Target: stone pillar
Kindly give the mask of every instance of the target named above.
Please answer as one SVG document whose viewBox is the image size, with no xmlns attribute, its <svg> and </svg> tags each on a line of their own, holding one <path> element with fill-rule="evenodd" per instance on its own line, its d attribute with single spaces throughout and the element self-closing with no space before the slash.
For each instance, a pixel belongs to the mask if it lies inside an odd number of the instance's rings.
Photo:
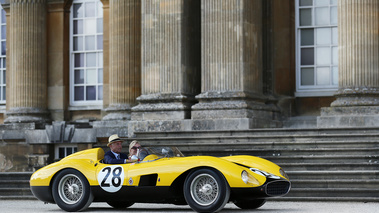
<svg viewBox="0 0 379 213">
<path fill-rule="evenodd" d="M 46 0 L 10 0 L 10 7 L 11 19 L 9 28 L 10 32 L 10 49 L 12 50 L 10 56 L 10 66 L 7 70 L 7 87 L 9 91 L 7 98 L 7 109 L 5 122 L 31 122 L 42 123 L 49 120 L 47 108 L 47 67 L 46 44 Z"/>
<path fill-rule="evenodd" d="M 195 101 L 195 95 L 200 93 L 200 0 L 142 0 L 142 95 L 137 99 L 140 104 L 132 109 L 132 120 L 141 121 L 156 120 L 176 120 L 191 119 L 190 110 Z"/>
<path fill-rule="evenodd" d="M 346 127 L 369 126 L 379 126 L 379 43 L 379 2 L 376 0 L 363 0 L 359 1 L 351 0 L 338 0 L 338 19 L 339 41 L 339 89 L 335 96 L 336 100 L 332 102 L 331 107 L 322 108 L 320 117 L 318 117 L 318 127 Z"/>
<path fill-rule="evenodd" d="M 102 2 L 103 6 L 103 58 L 103 109 L 106 109 L 109 105 L 109 61 L 110 57 L 109 50 L 109 0 L 99 0 Z M 102 111 L 103 118 L 105 114 L 105 110 Z"/>
<path fill-rule="evenodd" d="M 47 76 L 48 110 L 50 111 L 52 120 L 57 121 L 63 121 L 67 119 L 69 102 L 69 68 L 70 64 L 69 59 L 69 46 L 70 40 L 68 30 L 69 32 L 69 19 L 71 2 L 69 4 L 67 0 L 58 0 L 54 1 L 49 1 L 47 5 Z"/>
<path fill-rule="evenodd" d="M 141 0 L 110 0 L 109 3 L 109 94 L 109 105 L 105 112 L 109 113 L 102 120 L 130 120 L 131 107 L 137 104 L 136 98 L 141 94 L 140 84 L 141 80 Z"/>
<path fill-rule="evenodd" d="M 274 116 L 274 108 L 265 104 L 266 99 L 262 92 L 262 1 L 258 0 L 231 0 L 217 1 L 201 0 L 201 67 L 202 69 L 201 94 L 196 97 L 200 103 L 193 105 L 192 120 L 208 120 L 208 123 L 198 123 L 199 127 L 194 127 L 201 129 L 205 128 L 214 129 L 246 129 L 256 127 L 269 127 L 277 125 L 272 120 Z"/>
</svg>

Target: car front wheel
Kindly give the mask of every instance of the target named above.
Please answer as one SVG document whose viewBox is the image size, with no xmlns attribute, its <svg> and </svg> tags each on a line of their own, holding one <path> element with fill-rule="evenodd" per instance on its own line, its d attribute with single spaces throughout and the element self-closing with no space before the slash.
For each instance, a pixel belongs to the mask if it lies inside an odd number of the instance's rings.
<svg viewBox="0 0 379 213">
<path fill-rule="evenodd" d="M 230 189 L 228 184 L 223 175 L 217 171 L 209 169 L 199 169 L 189 174 L 186 179 L 184 185 L 184 194 L 186 201 L 191 208 L 195 211 L 200 212 L 216 212 L 221 210 L 225 205 L 228 201 L 230 196 Z"/>
<path fill-rule="evenodd" d="M 93 196 L 90 189 L 90 186 L 83 174 L 76 170 L 72 169 L 67 169 L 60 172 L 55 178 L 53 182 L 52 189 L 53 198 L 59 207 L 64 210 L 72 212 L 75 211 L 81 211 L 86 209 L 90 205 L 93 200 Z"/>
</svg>

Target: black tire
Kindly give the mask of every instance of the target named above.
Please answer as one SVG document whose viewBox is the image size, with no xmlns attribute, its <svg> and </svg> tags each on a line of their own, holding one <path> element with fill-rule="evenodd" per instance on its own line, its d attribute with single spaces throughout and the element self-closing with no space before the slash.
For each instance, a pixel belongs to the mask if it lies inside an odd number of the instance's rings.
<svg viewBox="0 0 379 213">
<path fill-rule="evenodd" d="M 235 201 L 234 204 L 238 207 L 242 209 L 256 209 L 260 207 L 265 204 L 266 200 L 264 199 L 255 199 L 257 200 L 240 201 Z"/>
<path fill-rule="evenodd" d="M 90 189 L 90 186 L 86 178 L 79 171 L 72 169 L 66 169 L 58 173 L 58 174 L 54 179 L 52 187 L 52 193 L 54 200 L 59 207 L 64 210 L 69 212 L 80 211 L 87 209 L 92 202 L 94 197 L 93 196 Z"/>
<path fill-rule="evenodd" d="M 217 212 L 221 210 L 229 200 L 230 194 L 230 189 L 228 184 L 226 180 L 222 174 L 216 171 L 209 169 L 200 169 L 192 172 L 188 175 L 185 181 L 184 186 L 184 196 L 187 203 L 194 211 L 201 212 Z"/>
<path fill-rule="evenodd" d="M 107 201 L 107 204 L 111 206 L 116 209 L 125 209 L 133 205 L 134 204 L 133 202 L 117 201 Z"/>
</svg>

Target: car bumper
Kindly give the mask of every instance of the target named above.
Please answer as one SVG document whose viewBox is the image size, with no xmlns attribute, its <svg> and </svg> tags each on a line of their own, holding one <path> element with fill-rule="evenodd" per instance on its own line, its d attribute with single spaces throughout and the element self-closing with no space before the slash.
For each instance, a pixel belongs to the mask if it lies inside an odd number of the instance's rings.
<svg viewBox="0 0 379 213">
<path fill-rule="evenodd" d="M 270 197 L 278 197 L 286 195 L 290 191 L 291 185 L 292 184 L 288 181 L 283 179 L 284 180 L 272 180 L 268 181 L 263 185 L 258 187 L 248 188 L 231 188 L 231 199 L 240 200 L 245 200 L 260 199 Z"/>
<path fill-rule="evenodd" d="M 30 188 L 34 196 L 38 199 L 44 202 L 52 203 L 56 203 L 55 202 L 52 195 L 52 191 L 50 186 L 30 186 Z"/>
</svg>

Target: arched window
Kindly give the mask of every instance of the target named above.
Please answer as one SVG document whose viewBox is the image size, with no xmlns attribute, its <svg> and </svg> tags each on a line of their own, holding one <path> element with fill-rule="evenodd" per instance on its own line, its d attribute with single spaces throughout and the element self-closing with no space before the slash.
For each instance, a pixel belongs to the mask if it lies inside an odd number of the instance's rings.
<svg viewBox="0 0 379 213">
<path fill-rule="evenodd" d="M 70 89 L 70 101 L 71 105 L 102 105 L 103 95 L 103 12 L 101 0 L 74 0 L 71 8 L 70 23 Z"/>
<path fill-rule="evenodd" d="M 297 64 L 296 68 L 297 80 L 297 96 L 332 96 L 338 87 L 338 39 L 337 16 L 337 0 L 296 0 L 296 58 Z"/>
</svg>

